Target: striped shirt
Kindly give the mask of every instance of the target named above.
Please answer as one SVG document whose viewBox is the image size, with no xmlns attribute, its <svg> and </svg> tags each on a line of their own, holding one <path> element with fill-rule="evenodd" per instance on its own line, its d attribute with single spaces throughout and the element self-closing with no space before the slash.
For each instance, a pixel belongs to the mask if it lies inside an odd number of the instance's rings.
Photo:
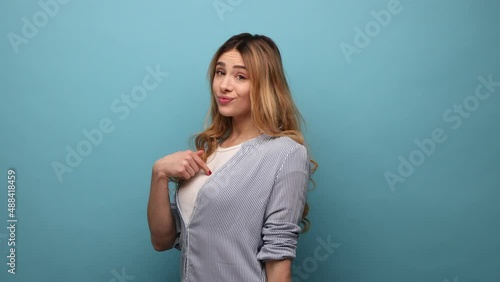
<svg viewBox="0 0 500 282">
<path fill-rule="evenodd" d="M 182 282 L 262 282 L 266 281 L 264 261 L 271 260 L 294 259 L 296 254 L 296 245 L 301 229 L 299 225 L 306 200 L 311 164 L 306 148 L 288 137 L 275 138 L 263 134 L 241 144 L 241 148 L 221 167 L 208 178 L 198 192 L 189 224 L 183 220 L 179 207 L 178 191 L 181 187 L 176 190 L 175 201 L 171 206 L 177 229 L 177 238 L 174 247 L 181 251 L 180 262 Z"/>
<path fill-rule="evenodd" d="M 209 176 L 202 170 L 201 170 L 189 179 L 183 182 L 182 189 L 179 189 L 177 195 L 179 203 L 180 213 L 184 222 L 188 225 L 194 206 L 197 195 L 200 189 L 210 176 Z M 239 144 L 226 148 L 218 147 L 212 155 L 208 157 L 206 163 L 210 170 L 210 171 L 215 172 L 227 162 L 238 150 L 242 146 Z"/>
</svg>

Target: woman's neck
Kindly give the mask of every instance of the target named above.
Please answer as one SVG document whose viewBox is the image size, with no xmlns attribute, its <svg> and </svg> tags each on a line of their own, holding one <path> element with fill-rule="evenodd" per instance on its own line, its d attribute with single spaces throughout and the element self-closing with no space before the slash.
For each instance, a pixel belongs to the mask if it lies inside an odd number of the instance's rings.
<svg viewBox="0 0 500 282">
<path fill-rule="evenodd" d="M 227 147 L 234 146 L 256 137 L 260 135 L 261 133 L 257 127 L 250 121 L 246 122 L 237 122 L 233 119 L 231 135 L 227 138 L 221 143 L 221 147 Z"/>
</svg>

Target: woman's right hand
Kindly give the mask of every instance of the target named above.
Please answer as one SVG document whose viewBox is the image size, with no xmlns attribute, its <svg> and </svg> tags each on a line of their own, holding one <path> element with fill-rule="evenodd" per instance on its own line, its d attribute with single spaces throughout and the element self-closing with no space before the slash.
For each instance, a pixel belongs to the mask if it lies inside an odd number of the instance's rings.
<svg viewBox="0 0 500 282">
<path fill-rule="evenodd" d="M 166 178 L 171 177 L 181 178 L 186 180 L 194 176 L 198 171 L 203 170 L 207 175 L 211 175 L 211 171 L 205 162 L 200 157 L 204 152 L 203 150 L 195 151 L 188 150 L 184 151 L 180 151 L 166 156 L 156 161 L 153 167 L 153 171 L 158 175 Z"/>
</svg>

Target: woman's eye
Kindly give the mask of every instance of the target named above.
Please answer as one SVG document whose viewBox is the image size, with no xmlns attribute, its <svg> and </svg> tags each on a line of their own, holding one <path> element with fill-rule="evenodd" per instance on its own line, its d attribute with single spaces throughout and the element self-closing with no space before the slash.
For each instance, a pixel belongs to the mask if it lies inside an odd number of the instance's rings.
<svg viewBox="0 0 500 282">
<path fill-rule="evenodd" d="M 221 70 L 217 70 L 216 73 L 216 75 L 220 75 L 218 76 L 223 75 L 224 75 L 224 72 Z"/>
<path fill-rule="evenodd" d="M 247 78 L 246 77 L 242 75 L 238 75 L 235 77 L 239 80 L 243 80 Z"/>
</svg>

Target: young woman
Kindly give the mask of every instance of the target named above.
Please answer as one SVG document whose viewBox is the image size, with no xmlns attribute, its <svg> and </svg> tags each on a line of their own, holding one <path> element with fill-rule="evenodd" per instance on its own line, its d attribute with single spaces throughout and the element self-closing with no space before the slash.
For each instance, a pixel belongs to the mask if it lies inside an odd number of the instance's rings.
<svg viewBox="0 0 500 282">
<path fill-rule="evenodd" d="M 297 241 L 300 233 L 307 228 L 307 189 L 311 174 L 317 167 L 316 163 L 309 157 L 300 128 L 302 119 L 293 101 L 285 76 L 279 50 L 273 41 L 266 36 L 243 33 L 232 37 L 218 49 L 211 62 L 208 71 L 211 89 L 210 123 L 194 140 L 196 150 L 181 151 L 166 156 L 156 161 L 153 167 L 148 208 L 148 220 L 153 247 L 159 252 L 173 248 L 181 250 L 181 271 L 182 281 L 234 282 L 249 281 L 291 281 L 291 261 L 295 258 Z M 177 184 L 175 198 L 171 203 L 168 189 L 169 180 Z"/>
</svg>

